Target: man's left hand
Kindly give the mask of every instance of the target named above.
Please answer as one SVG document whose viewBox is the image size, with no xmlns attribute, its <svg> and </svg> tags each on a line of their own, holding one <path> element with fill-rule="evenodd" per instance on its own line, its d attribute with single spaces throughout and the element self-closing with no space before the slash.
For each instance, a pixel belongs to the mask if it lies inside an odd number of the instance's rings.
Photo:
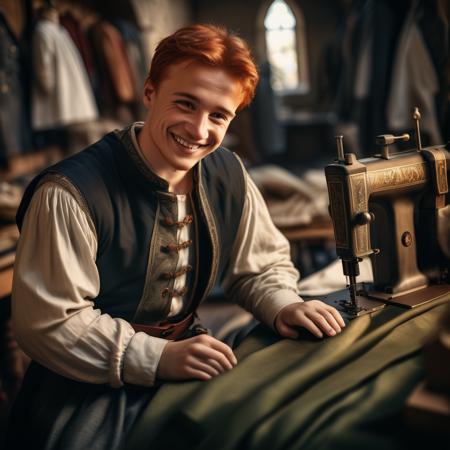
<svg viewBox="0 0 450 450">
<path fill-rule="evenodd" d="M 302 327 L 308 330 L 316 337 L 321 338 L 325 335 L 334 336 L 339 333 L 345 325 L 344 321 L 338 311 L 334 308 L 319 300 L 309 300 L 311 301 L 294 303 L 284 307 L 277 315 L 275 321 L 275 327 L 279 334 L 285 337 L 295 339 L 299 336 L 299 328 Z"/>
</svg>

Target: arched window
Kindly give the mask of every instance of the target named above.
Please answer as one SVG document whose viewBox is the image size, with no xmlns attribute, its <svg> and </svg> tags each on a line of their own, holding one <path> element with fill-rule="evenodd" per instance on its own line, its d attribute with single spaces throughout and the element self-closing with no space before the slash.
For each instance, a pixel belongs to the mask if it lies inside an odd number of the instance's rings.
<svg viewBox="0 0 450 450">
<path fill-rule="evenodd" d="M 266 57 L 271 66 L 272 72 L 272 85 L 275 90 L 280 92 L 285 91 L 296 91 L 304 93 L 308 92 L 309 87 L 306 46 L 306 40 L 303 16 L 300 10 L 292 4 L 292 8 L 285 0 L 275 0 L 268 6 L 263 20 L 264 26 L 264 40 Z"/>
</svg>

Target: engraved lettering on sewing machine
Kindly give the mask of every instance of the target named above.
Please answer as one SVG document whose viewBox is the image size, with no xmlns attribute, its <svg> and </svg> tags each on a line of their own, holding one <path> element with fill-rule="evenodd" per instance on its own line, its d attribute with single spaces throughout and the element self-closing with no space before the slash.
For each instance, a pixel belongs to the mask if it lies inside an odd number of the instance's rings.
<svg viewBox="0 0 450 450">
<path fill-rule="evenodd" d="M 349 186 L 352 203 L 353 214 L 355 215 L 358 213 L 368 211 L 366 176 L 364 172 L 360 174 L 352 175 L 349 178 Z M 356 250 L 358 252 L 369 252 L 369 240 L 368 225 L 361 225 L 353 228 Z"/>
<path fill-rule="evenodd" d="M 426 163 L 420 163 L 418 164 L 413 164 L 385 169 L 376 170 L 368 172 L 369 182 L 372 193 L 394 188 L 392 187 L 405 187 L 420 184 L 426 181 Z"/>
</svg>

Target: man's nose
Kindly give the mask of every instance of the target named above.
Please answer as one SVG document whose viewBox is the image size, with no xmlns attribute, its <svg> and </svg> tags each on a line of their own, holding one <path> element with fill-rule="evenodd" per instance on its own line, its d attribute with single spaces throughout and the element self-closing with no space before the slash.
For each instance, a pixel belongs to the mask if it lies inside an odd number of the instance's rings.
<svg viewBox="0 0 450 450">
<path fill-rule="evenodd" d="M 197 114 L 191 117 L 191 119 L 187 122 L 186 127 L 188 133 L 193 140 L 198 141 L 207 139 L 209 134 L 208 129 L 208 118 L 206 114 Z"/>
</svg>

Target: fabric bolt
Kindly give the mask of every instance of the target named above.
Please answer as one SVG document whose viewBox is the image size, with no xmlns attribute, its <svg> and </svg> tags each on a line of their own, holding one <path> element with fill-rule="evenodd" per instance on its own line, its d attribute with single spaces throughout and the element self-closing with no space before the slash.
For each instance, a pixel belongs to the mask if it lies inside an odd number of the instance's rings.
<svg viewBox="0 0 450 450">
<path fill-rule="evenodd" d="M 129 450 L 141 448 L 202 449 L 295 449 L 406 448 L 411 434 L 402 420 L 402 412 L 406 398 L 423 375 L 420 349 L 438 323 L 450 300 L 450 293 L 435 301 L 410 310 L 389 306 L 377 312 L 354 319 L 339 336 L 319 341 L 304 332 L 297 341 L 278 338 L 263 327 L 258 328 L 235 350 L 239 363 L 233 370 L 207 383 L 194 381 L 182 384 L 167 383 L 160 389 L 135 426 L 125 447 Z"/>
<path fill-rule="evenodd" d="M 41 130 L 57 128 L 76 123 L 91 121 L 98 118 L 98 112 L 85 68 L 78 51 L 66 30 L 58 24 L 50 20 L 42 20 L 37 23 L 33 38 L 33 62 L 34 76 L 32 110 L 32 125 L 34 130 Z"/>
</svg>

